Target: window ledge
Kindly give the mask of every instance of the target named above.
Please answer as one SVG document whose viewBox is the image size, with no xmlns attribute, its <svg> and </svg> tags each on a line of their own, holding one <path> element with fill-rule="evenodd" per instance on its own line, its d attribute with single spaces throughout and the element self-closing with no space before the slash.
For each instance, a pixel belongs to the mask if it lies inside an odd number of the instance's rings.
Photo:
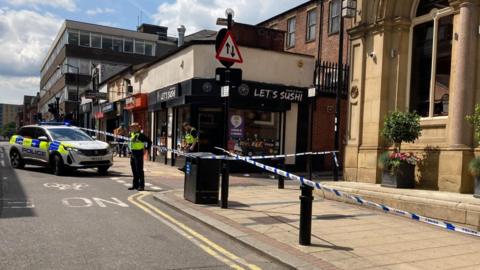
<svg viewBox="0 0 480 270">
<path fill-rule="evenodd" d="M 446 127 L 448 121 L 448 117 L 446 116 L 441 116 L 443 117 L 427 118 L 423 118 L 420 120 L 420 124 L 422 128 L 444 127 Z"/>
</svg>

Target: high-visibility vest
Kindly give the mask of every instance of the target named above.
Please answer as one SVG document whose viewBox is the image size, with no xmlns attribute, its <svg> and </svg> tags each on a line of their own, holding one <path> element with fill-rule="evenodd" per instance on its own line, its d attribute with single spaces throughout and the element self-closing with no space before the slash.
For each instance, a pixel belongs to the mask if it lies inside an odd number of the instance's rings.
<svg viewBox="0 0 480 270">
<path fill-rule="evenodd" d="M 138 140 L 140 133 L 131 133 L 130 138 L 129 147 L 132 151 L 135 150 L 143 150 L 144 148 L 144 144 L 143 142 Z"/>
<path fill-rule="evenodd" d="M 185 141 L 186 143 L 191 145 L 197 142 L 197 138 L 193 136 L 192 136 L 191 132 L 195 130 L 195 128 L 191 128 L 191 130 L 186 133 L 185 137 Z"/>
</svg>

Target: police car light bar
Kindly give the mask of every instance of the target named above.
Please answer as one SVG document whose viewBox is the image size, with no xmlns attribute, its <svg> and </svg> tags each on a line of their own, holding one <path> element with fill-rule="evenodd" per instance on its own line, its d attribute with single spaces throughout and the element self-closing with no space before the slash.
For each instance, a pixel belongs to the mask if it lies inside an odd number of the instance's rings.
<svg viewBox="0 0 480 270">
<path fill-rule="evenodd" d="M 70 122 L 64 121 L 66 122 L 58 122 L 54 121 L 48 122 L 50 121 L 46 121 L 42 122 L 39 122 L 39 125 L 46 125 L 63 126 L 69 126 L 71 125 Z"/>
</svg>

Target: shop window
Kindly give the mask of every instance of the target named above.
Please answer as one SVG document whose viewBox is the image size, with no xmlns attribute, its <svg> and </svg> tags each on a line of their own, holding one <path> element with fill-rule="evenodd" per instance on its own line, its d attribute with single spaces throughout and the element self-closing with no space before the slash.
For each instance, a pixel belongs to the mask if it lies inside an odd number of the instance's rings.
<svg viewBox="0 0 480 270">
<path fill-rule="evenodd" d="M 316 17 L 317 12 L 316 9 L 311 9 L 313 10 L 308 11 L 307 16 L 307 26 L 306 37 L 306 41 L 311 41 L 315 40 L 316 32 Z"/>
<path fill-rule="evenodd" d="M 80 46 L 89 47 L 90 47 L 90 33 L 86 32 L 80 32 Z"/>
<path fill-rule="evenodd" d="M 339 0 L 332 0 L 329 5 L 329 34 L 334 34 L 339 32 L 340 30 L 341 1 Z"/>
<path fill-rule="evenodd" d="M 183 139 L 185 135 L 182 129 L 182 125 L 186 122 L 192 124 L 192 127 L 193 125 L 191 121 L 191 111 L 190 107 L 182 107 L 177 109 L 177 123 L 176 125 L 177 129 L 176 136 L 176 140 L 177 148 L 179 148 L 183 145 L 184 145 Z M 193 127 L 196 128 L 197 128 L 198 131 L 198 127 Z"/>
<path fill-rule="evenodd" d="M 296 22 L 296 18 L 294 17 L 289 19 L 288 18 L 287 25 L 287 48 L 290 48 L 295 46 L 295 34 Z"/>
<path fill-rule="evenodd" d="M 245 155 L 280 154 L 280 113 L 276 112 L 269 112 L 249 110 L 230 109 L 229 114 L 229 136 L 228 149 L 240 154 Z"/>
<path fill-rule="evenodd" d="M 410 76 L 410 110 L 415 111 L 423 117 L 448 116 L 449 95 L 451 71 L 452 45 L 453 33 L 453 17 L 452 12 L 448 7 L 430 16 L 430 11 L 424 12 L 429 6 L 431 10 L 432 2 L 436 2 L 439 6 L 441 1 L 422 1 L 419 6 L 419 12 L 416 14 L 428 14 L 415 18 L 413 22 L 412 39 L 412 52 Z"/>
</svg>

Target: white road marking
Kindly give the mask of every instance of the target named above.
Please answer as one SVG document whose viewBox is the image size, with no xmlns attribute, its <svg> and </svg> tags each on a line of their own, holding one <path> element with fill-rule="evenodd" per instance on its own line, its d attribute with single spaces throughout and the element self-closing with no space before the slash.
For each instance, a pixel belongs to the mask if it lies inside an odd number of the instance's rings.
<svg viewBox="0 0 480 270">
<path fill-rule="evenodd" d="M 79 197 L 75 197 L 71 198 L 66 198 L 62 199 L 62 203 L 66 206 L 75 208 L 84 207 L 90 207 L 94 204 L 93 203 L 90 199 Z M 70 203 L 73 201 L 79 201 L 82 203 L 78 204 L 74 204 Z"/>
<path fill-rule="evenodd" d="M 125 183 L 124 186 L 129 187 L 132 185 L 128 183 Z"/>
<path fill-rule="evenodd" d="M 113 177 L 109 179 L 113 180 L 119 180 L 121 178 L 115 177 Z"/>
<path fill-rule="evenodd" d="M 117 205 L 121 207 L 128 207 L 130 206 L 124 203 L 118 199 L 114 197 L 112 197 L 112 200 L 114 201 L 111 201 L 99 198 L 94 197 L 93 200 L 101 207 L 107 207 L 104 203 L 104 202 L 107 203 Z"/>
<path fill-rule="evenodd" d="M 164 190 L 161 188 L 156 186 L 152 186 L 151 189 L 156 190 Z"/>
<path fill-rule="evenodd" d="M 4 159 L 2 158 L 4 158 L 4 153 L 2 152 L 0 152 L 0 158 Z"/>
<path fill-rule="evenodd" d="M 114 197 L 112 197 L 108 200 L 100 198 L 94 197 L 92 199 L 81 197 L 73 197 L 69 198 L 66 198 L 62 199 L 62 203 L 66 206 L 74 208 L 81 208 L 90 207 L 94 205 L 94 202 L 100 207 L 104 208 L 107 207 L 106 203 L 116 205 L 122 207 L 129 207 L 129 205 L 125 203 Z"/>
<path fill-rule="evenodd" d="M 52 183 L 45 183 L 44 186 L 48 188 L 52 188 L 60 190 L 77 190 L 79 191 L 83 189 L 84 188 L 88 187 L 88 184 L 82 183 L 72 183 L 70 186 L 70 184 Z"/>
<path fill-rule="evenodd" d="M 145 183 L 145 186 L 149 187 L 152 186 L 154 186 L 150 183 Z"/>
<path fill-rule="evenodd" d="M 5 163 L 4 160 L 1 160 L 0 162 L 0 166 L 3 167 L 5 167 Z"/>
<path fill-rule="evenodd" d="M 116 180 L 116 182 L 122 184 L 126 182 L 122 180 Z"/>
</svg>

